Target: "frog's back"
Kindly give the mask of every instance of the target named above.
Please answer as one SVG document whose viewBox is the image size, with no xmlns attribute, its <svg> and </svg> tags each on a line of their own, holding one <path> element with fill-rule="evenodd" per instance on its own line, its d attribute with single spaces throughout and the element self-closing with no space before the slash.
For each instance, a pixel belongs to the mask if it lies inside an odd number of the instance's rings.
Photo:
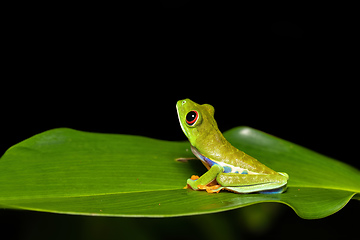
<svg viewBox="0 0 360 240">
<path fill-rule="evenodd" d="M 221 160 L 223 162 L 227 164 L 234 165 L 235 168 L 237 166 L 243 169 L 245 169 L 244 173 L 253 174 L 278 174 L 277 172 L 271 169 L 258 161 L 258 160 L 242 151 L 236 148 L 229 143 L 228 149 L 228 154 L 225 154 L 225 158 Z"/>
<path fill-rule="evenodd" d="M 207 157 L 216 163 L 224 167 L 225 172 L 231 172 L 247 174 L 278 174 L 277 172 L 271 169 L 258 161 L 258 160 L 233 146 L 227 141 L 220 131 L 215 131 L 206 136 L 203 142 L 202 146 L 196 146 L 200 151 L 200 153 Z"/>
</svg>

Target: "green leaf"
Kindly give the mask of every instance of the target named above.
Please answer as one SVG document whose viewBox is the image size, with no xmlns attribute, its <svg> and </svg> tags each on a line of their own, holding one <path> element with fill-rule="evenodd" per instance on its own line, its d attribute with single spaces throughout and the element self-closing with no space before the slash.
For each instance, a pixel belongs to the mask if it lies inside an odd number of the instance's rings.
<svg viewBox="0 0 360 240">
<path fill-rule="evenodd" d="M 224 211 L 262 202 L 279 202 L 290 206 L 301 218 L 322 218 L 334 213 L 342 208 L 355 194 L 360 192 L 360 172 L 352 167 L 294 144 L 248 127 L 238 127 L 224 133 L 225 137 L 235 146 L 253 156 L 277 171 L 287 172 L 290 177 L 287 191 L 282 194 L 237 194 L 225 191 L 215 194 L 209 194 L 203 191 L 194 191 L 182 188 L 186 185 L 186 179 L 193 174 L 202 175 L 206 170 L 199 161 L 178 162 L 176 158 L 193 158 L 188 142 L 178 142 L 158 140 L 139 136 L 82 132 L 64 128 L 51 130 L 34 136 L 10 148 L 0 159 L 0 206 L 4 208 L 23 209 L 50 212 L 87 215 L 116 216 L 166 217 L 192 215 Z M 358 194 L 353 199 L 359 199 Z"/>
</svg>

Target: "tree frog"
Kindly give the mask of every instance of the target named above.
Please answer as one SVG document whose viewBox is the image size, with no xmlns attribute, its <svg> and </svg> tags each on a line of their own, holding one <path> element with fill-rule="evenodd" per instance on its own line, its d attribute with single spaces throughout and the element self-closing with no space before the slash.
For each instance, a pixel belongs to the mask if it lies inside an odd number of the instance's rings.
<svg viewBox="0 0 360 240">
<path fill-rule="evenodd" d="M 204 164 L 208 171 L 200 177 L 193 175 L 187 182 L 186 188 L 190 188 L 194 190 L 205 190 L 210 193 L 218 193 L 220 190 L 225 189 L 237 193 L 251 193 L 255 192 L 267 194 L 280 193 L 286 191 L 289 175 L 283 172 L 276 172 L 249 155 L 231 145 L 225 138 L 220 131 L 214 118 L 214 107 L 208 104 L 200 105 L 188 99 L 178 101 L 176 105 L 179 122 L 182 130 L 190 142 L 192 153 Z"/>
</svg>

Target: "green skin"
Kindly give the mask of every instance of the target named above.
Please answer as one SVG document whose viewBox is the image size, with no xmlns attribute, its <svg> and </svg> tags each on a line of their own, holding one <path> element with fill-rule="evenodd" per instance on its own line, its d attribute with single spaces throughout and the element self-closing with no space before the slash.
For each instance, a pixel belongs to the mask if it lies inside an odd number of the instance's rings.
<svg viewBox="0 0 360 240">
<path fill-rule="evenodd" d="M 218 192 L 223 189 L 239 193 L 250 193 L 254 192 L 267 193 L 280 193 L 284 192 L 289 178 L 288 174 L 274 171 L 257 160 L 231 145 L 224 137 L 220 131 L 214 118 L 214 110 L 213 106 L 206 104 L 201 105 L 194 102 L 189 99 L 178 100 L 176 107 L 181 127 L 191 144 L 191 149 L 195 156 L 201 160 L 203 164 L 207 167 L 208 171 L 199 178 L 193 177 L 187 180 L 187 186 L 194 190 L 206 190 L 209 192 Z"/>
</svg>

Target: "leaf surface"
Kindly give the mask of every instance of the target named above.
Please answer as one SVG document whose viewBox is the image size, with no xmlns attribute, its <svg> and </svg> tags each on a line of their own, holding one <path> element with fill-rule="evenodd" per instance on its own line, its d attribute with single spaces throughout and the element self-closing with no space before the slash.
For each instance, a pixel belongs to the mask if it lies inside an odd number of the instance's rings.
<svg viewBox="0 0 360 240">
<path fill-rule="evenodd" d="M 360 174 L 358 170 L 350 166 L 297 145 L 248 127 L 238 127 L 225 132 L 224 136 L 236 147 L 253 156 L 276 171 L 287 172 L 290 177 L 287 191 L 282 194 L 239 194 L 223 191 L 218 194 L 209 194 L 203 191 L 194 191 L 182 188 L 186 185 L 186 179 L 195 174 L 200 175 L 207 171 L 199 161 L 178 162 L 176 158 L 193 158 L 188 142 L 178 142 L 158 140 L 145 137 L 128 135 L 92 133 L 63 128 L 50 130 L 32 137 L 10 148 L 0 159 L 0 205 L 5 208 L 23 209 L 50 212 L 87 215 L 114 216 L 167 217 L 192 215 L 224 211 L 262 202 L 279 202 L 290 206 L 302 218 L 320 218 L 325 217 L 341 209 L 356 193 L 360 193 Z M 353 199 L 359 199 L 357 194 Z"/>
</svg>

